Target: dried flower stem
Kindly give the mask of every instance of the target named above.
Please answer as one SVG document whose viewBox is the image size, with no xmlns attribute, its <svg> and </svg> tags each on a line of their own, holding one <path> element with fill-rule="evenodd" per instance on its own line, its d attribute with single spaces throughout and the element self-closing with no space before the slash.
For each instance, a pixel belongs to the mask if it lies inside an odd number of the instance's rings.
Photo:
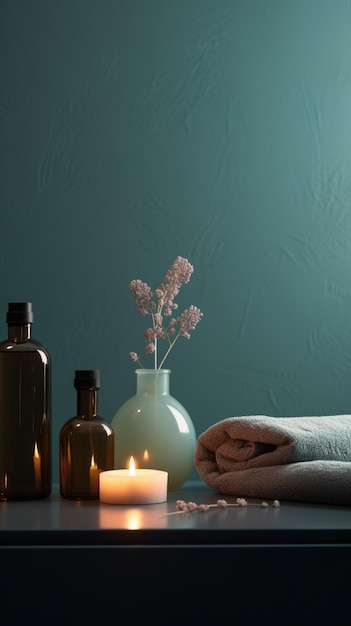
<svg viewBox="0 0 351 626">
<path fill-rule="evenodd" d="M 217 508 L 240 507 L 246 507 L 251 506 L 255 507 L 268 508 L 269 506 L 276 508 L 280 507 L 280 503 L 279 500 L 274 500 L 271 506 L 268 502 L 264 501 L 260 503 L 249 503 L 243 498 L 237 498 L 236 503 L 229 503 L 225 500 L 222 499 L 217 501 L 215 504 L 199 504 L 199 505 L 192 501 L 186 502 L 183 500 L 176 500 L 176 506 L 177 510 L 173 512 L 167 513 L 166 512 L 165 516 L 169 516 L 181 514 L 192 513 L 196 511 L 199 512 L 205 512 L 212 508 L 212 509 Z"/>
</svg>

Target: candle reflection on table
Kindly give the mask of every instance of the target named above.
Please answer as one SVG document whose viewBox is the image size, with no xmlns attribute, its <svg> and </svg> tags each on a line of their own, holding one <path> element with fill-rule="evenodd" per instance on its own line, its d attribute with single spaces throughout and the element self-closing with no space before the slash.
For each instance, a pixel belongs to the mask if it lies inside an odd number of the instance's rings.
<svg viewBox="0 0 351 626">
<path fill-rule="evenodd" d="M 165 503 L 152 508 L 147 506 L 139 507 L 120 507 L 116 508 L 108 505 L 100 504 L 99 509 L 99 528 L 104 529 L 112 529 L 116 528 L 120 529 L 137 530 L 148 528 L 167 528 L 169 518 L 164 514 L 167 513 L 167 504 Z"/>
</svg>

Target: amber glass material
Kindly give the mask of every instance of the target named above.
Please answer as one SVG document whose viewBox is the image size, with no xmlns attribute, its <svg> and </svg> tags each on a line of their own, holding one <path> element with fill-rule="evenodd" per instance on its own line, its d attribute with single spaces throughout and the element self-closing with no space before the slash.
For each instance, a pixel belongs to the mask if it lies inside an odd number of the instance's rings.
<svg viewBox="0 0 351 626">
<path fill-rule="evenodd" d="M 63 498 L 81 500 L 99 500 L 99 472 L 114 468 L 114 431 L 110 424 L 98 415 L 98 390 L 100 386 L 100 379 L 99 370 L 77 370 L 74 383 L 77 393 L 77 415 L 66 422 L 61 429 L 59 440 L 60 486 L 60 493 Z"/>
<path fill-rule="evenodd" d="M 44 345 L 37 341 L 31 339 L 31 327 L 33 316 L 31 303 L 10 303 L 7 316 L 8 330 L 8 339 L 0 343 L 0 500 L 20 500 L 45 498 L 51 494 L 51 375 L 50 357 Z"/>
</svg>

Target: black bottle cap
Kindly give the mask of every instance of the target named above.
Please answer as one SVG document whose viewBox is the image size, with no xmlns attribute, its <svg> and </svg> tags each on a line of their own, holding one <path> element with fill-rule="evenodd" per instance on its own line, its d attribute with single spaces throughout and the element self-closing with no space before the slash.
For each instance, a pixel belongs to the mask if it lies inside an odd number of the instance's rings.
<svg viewBox="0 0 351 626">
<path fill-rule="evenodd" d="M 10 324 L 16 324 L 33 323 L 33 318 L 32 303 L 28 302 L 8 302 L 7 323 Z"/>
<path fill-rule="evenodd" d="M 100 388 L 100 370 L 76 370 L 75 372 L 74 387 L 77 389 L 83 389 Z"/>
</svg>

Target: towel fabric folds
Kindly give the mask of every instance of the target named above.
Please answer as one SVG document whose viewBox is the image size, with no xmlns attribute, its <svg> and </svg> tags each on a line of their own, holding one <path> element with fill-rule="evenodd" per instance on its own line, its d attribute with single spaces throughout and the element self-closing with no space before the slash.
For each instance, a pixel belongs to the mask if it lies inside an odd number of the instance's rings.
<svg viewBox="0 0 351 626">
<path fill-rule="evenodd" d="M 199 436 L 195 453 L 195 466 L 201 478 L 210 486 L 220 493 L 240 497 L 264 498 L 325 504 L 351 505 L 351 415 L 296 417 L 275 417 L 255 415 L 240 417 L 231 417 L 214 424 Z"/>
</svg>

